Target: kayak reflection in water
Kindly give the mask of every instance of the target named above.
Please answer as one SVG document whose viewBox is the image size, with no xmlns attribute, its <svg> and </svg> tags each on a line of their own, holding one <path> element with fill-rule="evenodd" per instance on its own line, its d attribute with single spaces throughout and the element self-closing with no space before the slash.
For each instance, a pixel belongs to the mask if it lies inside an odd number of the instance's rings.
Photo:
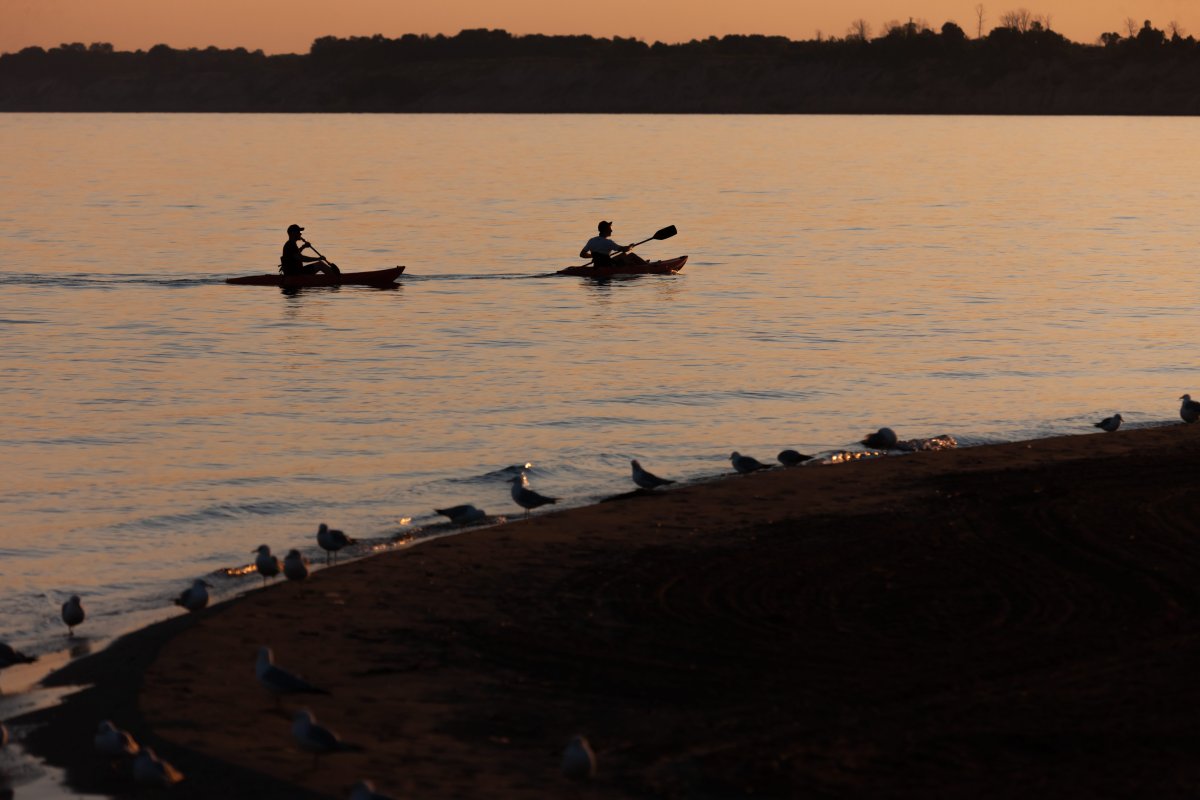
<svg viewBox="0 0 1200 800">
<path fill-rule="evenodd" d="M 292 224 L 287 228 L 288 240 L 283 246 L 281 258 L 280 272 L 286 275 L 311 275 L 319 273 L 335 274 L 340 272 L 338 267 L 325 259 L 315 248 L 301 237 L 301 232 L 305 229 L 297 224 Z M 317 255 L 313 256 L 302 255 L 302 251 L 307 248 L 312 250 Z"/>
<path fill-rule="evenodd" d="M 627 265 L 632 264 L 644 264 L 648 262 L 631 252 L 633 245 L 618 245 L 610 239 L 612 232 L 612 223 L 608 221 L 601 221 L 598 225 L 599 235 L 591 238 L 580 251 L 579 258 L 591 258 L 595 266 Z"/>
</svg>

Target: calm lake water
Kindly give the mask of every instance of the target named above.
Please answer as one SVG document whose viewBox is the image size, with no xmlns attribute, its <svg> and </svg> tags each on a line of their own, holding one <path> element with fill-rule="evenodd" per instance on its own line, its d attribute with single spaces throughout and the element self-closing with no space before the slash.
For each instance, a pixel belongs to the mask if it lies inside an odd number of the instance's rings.
<svg viewBox="0 0 1200 800">
<path fill-rule="evenodd" d="M 531 485 L 576 506 L 629 488 L 629 458 L 665 476 L 691 480 L 726 473 L 732 449 L 768 460 L 785 447 L 808 451 L 845 447 L 885 424 L 905 438 L 951 433 L 967 444 L 1092 431 L 1089 423 L 1120 410 L 1130 425 L 1176 420 L 1179 394 L 1200 392 L 1196 366 L 1200 166 L 1200 120 L 1123 118 L 42 115 L 0 115 L 0 305 L 3 480 L 0 484 L 0 639 L 39 653 L 64 646 L 59 604 L 77 592 L 91 613 L 80 634 L 99 639 L 161 614 L 193 577 L 208 577 L 219 596 L 257 585 L 258 577 L 216 577 L 213 571 L 250 562 L 255 546 L 315 548 L 318 521 L 376 541 L 435 522 L 434 507 L 471 501 L 493 514 L 514 514 L 504 467 L 532 461 Z M 346 271 L 407 265 L 398 289 L 280 290 L 223 285 L 224 277 L 273 271 L 290 222 Z M 615 220 L 615 239 L 632 242 L 674 223 L 680 235 L 638 249 L 649 259 L 691 255 L 682 275 L 602 283 L 543 275 L 570 264 L 601 218 Z"/>
</svg>

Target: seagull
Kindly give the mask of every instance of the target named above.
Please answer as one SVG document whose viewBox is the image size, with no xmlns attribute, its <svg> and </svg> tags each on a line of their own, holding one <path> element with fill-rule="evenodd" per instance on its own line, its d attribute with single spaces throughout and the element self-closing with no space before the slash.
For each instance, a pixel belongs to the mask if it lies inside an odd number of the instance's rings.
<svg viewBox="0 0 1200 800">
<path fill-rule="evenodd" d="M 391 796 L 376 792 L 374 785 L 370 780 L 359 780 L 353 787 L 350 796 L 350 800 L 394 800 Z"/>
<path fill-rule="evenodd" d="M 140 747 L 131 734 L 117 727 L 109 719 L 100 723 L 93 740 L 95 749 L 98 754 L 112 758 L 118 758 L 137 755 Z"/>
<path fill-rule="evenodd" d="M 1106 432 L 1114 432 L 1120 427 L 1123 420 L 1122 415 L 1118 413 L 1114 415 L 1094 424 L 1093 426 L 1101 429 Z"/>
<path fill-rule="evenodd" d="M 302 581 L 308 577 L 309 573 L 309 560 L 296 549 L 290 549 L 283 560 L 283 571 L 286 578 L 293 581 Z"/>
<path fill-rule="evenodd" d="M 758 461 L 752 457 L 742 455 L 735 450 L 730 456 L 730 460 L 734 468 L 738 473 L 747 474 L 759 470 L 768 469 L 769 466 Z"/>
<path fill-rule="evenodd" d="M 332 554 L 335 562 L 337 552 L 349 544 L 354 544 L 355 540 L 349 537 L 341 530 L 329 529 L 325 523 L 320 523 L 317 535 L 318 545 L 326 551 L 326 564 L 330 564 L 330 554 Z"/>
<path fill-rule="evenodd" d="M 561 768 L 563 775 L 570 779 L 580 781 L 595 777 L 596 765 L 595 755 L 586 737 L 577 735 L 571 739 L 564 751 Z"/>
<path fill-rule="evenodd" d="M 68 626 L 69 632 L 69 636 L 73 636 L 73 628 L 81 624 L 85 618 L 85 614 L 79 595 L 72 595 L 68 601 L 63 604 L 61 612 L 62 619 Z"/>
<path fill-rule="evenodd" d="M 1200 403 L 1191 399 L 1190 394 L 1184 394 L 1179 398 L 1182 402 L 1180 410 L 1180 416 L 1185 423 L 1194 423 L 1200 420 Z"/>
<path fill-rule="evenodd" d="M 435 509 L 435 512 L 448 518 L 452 523 L 463 524 L 481 520 L 486 518 L 486 513 L 482 510 L 470 504 L 463 504 L 443 509 Z"/>
<path fill-rule="evenodd" d="M 259 546 L 256 550 L 257 555 L 255 561 L 255 565 L 257 570 L 263 578 L 263 585 L 265 586 L 268 578 L 273 578 L 279 575 L 282 568 L 280 560 L 270 552 L 270 547 L 264 544 Z"/>
<path fill-rule="evenodd" d="M 182 591 L 178 597 L 174 599 L 173 603 L 191 612 L 197 612 L 205 608 L 209 601 L 209 595 L 207 589 L 213 586 L 202 579 L 195 579 L 190 587 Z"/>
<path fill-rule="evenodd" d="M 363 748 L 357 745 L 344 742 L 331 730 L 316 723 L 314 716 L 308 709 L 300 709 L 294 715 L 291 731 L 294 739 L 300 748 L 314 754 L 314 764 L 320 755 L 328 753 L 345 752 L 361 752 Z"/>
<path fill-rule="evenodd" d="M 794 466 L 812 459 L 812 456 L 802 454 L 794 450 L 788 449 L 780 452 L 777 457 L 780 463 L 786 466 Z"/>
<path fill-rule="evenodd" d="M 135 783 L 164 787 L 168 787 L 183 780 L 184 775 L 169 763 L 160 759 L 152 748 L 146 747 L 141 749 L 133 761 L 132 772 Z"/>
<path fill-rule="evenodd" d="M 270 647 L 264 646 L 259 648 L 255 670 L 256 676 L 261 685 L 278 697 L 287 694 L 330 694 L 327 690 L 321 689 L 312 685 L 299 676 L 280 667 L 275 665 L 273 661 L 273 653 Z"/>
<path fill-rule="evenodd" d="M 33 663 L 36 659 L 36 656 L 30 656 L 16 650 L 6 643 L 0 641 L 0 669 L 19 664 Z"/>
<path fill-rule="evenodd" d="M 637 460 L 631 460 L 632 478 L 635 484 L 644 489 L 651 490 L 663 486 L 675 483 L 674 480 L 663 479 L 643 469 Z"/>
<path fill-rule="evenodd" d="M 860 443 L 868 448 L 882 450 L 887 450 L 895 448 L 897 444 L 897 436 L 892 429 L 884 427 L 875 432 L 870 434 L 863 439 Z"/>
<path fill-rule="evenodd" d="M 517 477 L 512 478 L 509 482 L 513 484 L 511 495 L 515 503 L 525 509 L 527 516 L 532 509 L 543 505 L 556 503 L 558 499 L 542 495 L 528 488 L 528 480 L 523 470 Z"/>
</svg>

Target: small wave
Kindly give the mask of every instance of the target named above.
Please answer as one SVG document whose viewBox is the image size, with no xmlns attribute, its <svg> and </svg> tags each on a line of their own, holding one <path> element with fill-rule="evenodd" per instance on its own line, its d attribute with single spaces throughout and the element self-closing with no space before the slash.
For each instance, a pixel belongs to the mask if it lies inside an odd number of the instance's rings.
<svg viewBox="0 0 1200 800">
<path fill-rule="evenodd" d="M 818 392 L 804 391 L 732 390 L 719 391 L 680 393 L 665 392 L 656 394 L 646 393 L 632 395 L 616 398 L 616 402 L 637 404 L 703 406 L 721 403 L 733 400 L 792 400 L 815 396 Z"/>
<path fill-rule="evenodd" d="M 617 417 L 594 415 L 582 415 L 575 417 L 543 421 L 532 421 L 525 424 L 534 427 L 554 428 L 563 427 L 572 428 L 581 426 L 586 427 L 605 426 L 614 427 L 659 424 L 662 420 L 655 418 L 639 418 L 629 415 L 625 415 Z"/>
<path fill-rule="evenodd" d="M 449 478 L 445 482 L 452 483 L 462 483 L 467 484 L 479 482 L 488 482 L 500 480 L 507 480 L 515 477 L 523 471 L 532 472 L 535 468 L 531 462 L 526 462 L 522 464 L 515 464 L 481 474 L 470 476 Z"/>
<path fill-rule="evenodd" d="M 266 501 L 262 502 L 237 504 L 220 504 L 193 511 L 149 517 L 130 523 L 135 527 L 157 529 L 182 526 L 192 523 L 260 516 L 268 516 L 289 513 L 307 506 L 298 503 L 281 501 Z"/>
</svg>

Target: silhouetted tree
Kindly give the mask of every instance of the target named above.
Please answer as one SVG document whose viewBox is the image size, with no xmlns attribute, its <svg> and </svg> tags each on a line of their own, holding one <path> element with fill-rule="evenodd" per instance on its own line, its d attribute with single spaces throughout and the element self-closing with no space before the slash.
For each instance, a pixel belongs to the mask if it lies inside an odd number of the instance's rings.
<svg viewBox="0 0 1200 800">
<path fill-rule="evenodd" d="M 1164 32 L 1152 27 L 1150 20 L 1145 20 L 1143 26 L 1137 35 L 1136 40 L 1139 46 L 1146 49 L 1156 49 L 1162 46 L 1166 38 Z"/>
<path fill-rule="evenodd" d="M 865 42 L 869 40 L 871 31 L 871 25 L 864 19 L 860 18 L 851 23 L 847 33 L 847 40 L 851 40 Z"/>
<path fill-rule="evenodd" d="M 941 35 L 946 42 L 952 44 L 960 43 L 965 41 L 966 35 L 962 28 L 952 21 L 948 21 L 941 27 Z"/>
<path fill-rule="evenodd" d="M 1007 12 L 1001 15 L 1000 21 L 1001 27 L 1007 28 L 1021 33 L 1025 33 L 1029 31 L 1034 21 L 1034 15 L 1027 9 L 1021 8 L 1016 10 Z"/>
</svg>

